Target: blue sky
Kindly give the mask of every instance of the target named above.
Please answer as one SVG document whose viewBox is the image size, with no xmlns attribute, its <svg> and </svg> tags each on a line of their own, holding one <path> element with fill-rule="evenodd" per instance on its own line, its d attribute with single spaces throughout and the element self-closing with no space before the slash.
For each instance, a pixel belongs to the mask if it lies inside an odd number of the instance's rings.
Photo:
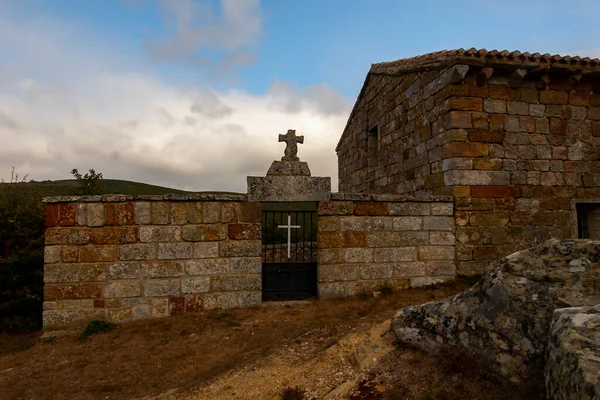
<svg viewBox="0 0 600 400">
<path fill-rule="evenodd" d="M 262 175 L 283 148 L 275 140 L 277 134 L 293 127 L 308 137 L 298 154 L 313 167 L 313 174 L 337 177 L 334 147 L 371 63 L 413 56 L 437 50 L 464 47 L 556 53 L 600 57 L 600 25 L 595 20 L 600 13 L 600 2 L 588 0 L 569 1 L 539 0 L 423 1 L 285 0 L 0 0 L 0 90 L 0 140 L 11 144 L 0 149 L 0 177 L 8 177 L 11 165 L 37 179 L 65 179 L 72 168 L 95 168 L 107 177 L 138 180 L 194 190 L 245 190 L 245 175 Z M 223 164 L 235 152 L 235 163 Z"/>
</svg>

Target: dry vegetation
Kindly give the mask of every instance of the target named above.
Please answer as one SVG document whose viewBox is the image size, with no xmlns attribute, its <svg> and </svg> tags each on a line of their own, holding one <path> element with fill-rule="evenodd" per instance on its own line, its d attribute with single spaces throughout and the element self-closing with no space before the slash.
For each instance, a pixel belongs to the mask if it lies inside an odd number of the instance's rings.
<svg viewBox="0 0 600 400">
<path fill-rule="evenodd" d="M 266 307 L 188 314 L 160 320 L 142 321 L 122 325 L 108 332 L 88 335 L 87 340 L 78 340 L 81 333 L 50 339 L 40 339 L 39 335 L 0 335 L 0 399 L 59 399 L 112 399 L 137 398 L 168 393 L 170 398 L 197 398 L 198 388 L 213 385 L 235 371 L 256 370 L 269 359 L 288 353 L 305 360 L 316 357 L 349 333 L 364 331 L 392 316 L 402 306 L 430 301 L 464 290 L 467 286 L 463 281 L 435 288 L 401 291 L 377 298 L 316 301 L 310 304 L 279 307 Z M 489 377 L 476 362 L 447 355 L 442 358 L 434 358 L 412 349 L 400 347 L 383 358 L 365 376 L 352 399 L 509 399 L 532 399 L 540 396 L 540 382 L 533 382 L 526 388 L 511 388 Z M 244 398 L 244 387 L 231 387 L 236 398 Z"/>
</svg>

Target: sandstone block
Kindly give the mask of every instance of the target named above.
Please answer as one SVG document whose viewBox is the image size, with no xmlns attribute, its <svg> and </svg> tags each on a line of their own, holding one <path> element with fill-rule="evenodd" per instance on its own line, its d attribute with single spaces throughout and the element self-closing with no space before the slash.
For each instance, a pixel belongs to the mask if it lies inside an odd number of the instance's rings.
<svg viewBox="0 0 600 400">
<path fill-rule="evenodd" d="M 76 226 L 76 217 L 77 205 L 73 203 L 64 203 L 59 205 L 59 211 L 58 226 Z"/>
<path fill-rule="evenodd" d="M 507 225 L 510 219 L 510 214 L 507 212 L 494 212 L 476 211 L 471 213 L 469 219 L 471 226 L 503 226 Z"/>
<path fill-rule="evenodd" d="M 432 203 L 430 206 L 432 215 L 440 215 L 449 216 L 453 215 L 453 204 L 451 203 Z"/>
<path fill-rule="evenodd" d="M 354 202 L 350 201 L 332 201 L 330 202 L 318 202 L 318 212 L 319 216 L 332 215 L 352 215 L 354 212 Z"/>
<path fill-rule="evenodd" d="M 181 281 L 181 289 L 182 293 L 191 294 L 204 293 L 210 290 L 210 277 L 197 277 L 195 278 L 183 278 Z"/>
<path fill-rule="evenodd" d="M 58 226 L 59 211 L 58 210 L 58 204 L 46 204 L 46 215 L 45 226 L 48 227 L 54 227 Z"/>
<path fill-rule="evenodd" d="M 142 295 L 142 291 L 141 282 L 137 281 L 124 281 L 120 282 L 110 282 L 104 287 L 103 294 L 103 298 L 117 298 L 134 297 L 138 297 Z"/>
<path fill-rule="evenodd" d="M 454 260 L 455 256 L 455 250 L 453 246 L 426 246 L 418 248 L 418 259 L 421 261 L 434 261 L 438 260 L 443 261 Z"/>
<path fill-rule="evenodd" d="M 426 271 L 427 275 L 432 276 L 444 275 L 455 276 L 456 274 L 456 264 L 452 261 L 431 261 L 426 263 Z"/>
<path fill-rule="evenodd" d="M 442 171 L 455 170 L 453 169 L 464 170 L 473 169 L 473 158 L 453 157 L 451 158 L 447 158 L 442 160 Z"/>
<path fill-rule="evenodd" d="M 476 142 L 469 143 L 451 142 L 452 143 L 447 143 L 442 146 L 442 158 L 461 157 L 471 157 L 488 156 L 488 146 L 486 143 Z"/>
<path fill-rule="evenodd" d="M 507 110 L 506 101 L 504 100 L 499 99 L 495 99 L 491 98 L 493 99 L 484 99 L 483 104 L 483 110 L 488 113 L 503 114 L 505 114 Z"/>
<path fill-rule="evenodd" d="M 227 225 L 229 239 L 236 240 L 261 240 L 261 225 L 255 223 L 253 224 L 245 223 L 241 224 L 235 223 L 231 223 Z"/>
<path fill-rule="evenodd" d="M 197 224 L 202 223 L 202 202 L 189 202 L 191 203 L 187 203 L 188 213 L 188 220 L 190 223 Z"/>
<path fill-rule="evenodd" d="M 262 259 L 259 257 L 242 257 L 240 258 L 230 258 L 231 267 L 230 272 L 233 274 L 260 274 L 262 270 Z"/>
<path fill-rule="evenodd" d="M 388 263 L 372 263 L 370 264 L 366 264 L 359 268 L 359 273 L 360 279 L 365 279 L 369 280 L 376 279 L 388 279 L 393 277 L 394 271 L 394 264 Z"/>
<path fill-rule="evenodd" d="M 157 254 L 157 258 L 165 260 L 168 259 L 184 259 L 191 258 L 192 254 L 192 243 L 179 243 L 175 242 L 173 243 L 158 243 Z"/>
<path fill-rule="evenodd" d="M 187 274 L 192 276 L 201 275 L 224 274 L 231 272 L 231 260 L 223 258 L 218 258 L 216 259 L 209 259 L 191 260 L 187 260 L 185 264 L 185 270 Z"/>
<path fill-rule="evenodd" d="M 416 261 L 414 262 L 406 262 L 398 263 L 394 265 L 393 278 L 404 278 L 409 277 L 422 276 L 426 274 L 427 263 L 421 262 Z"/>
<path fill-rule="evenodd" d="M 447 231 L 454 231 L 454 218 L 449 216 L 424 216 L 423 219 L 423 230 Z"/>
<path fill-rule="evenodd" d="M 223 309 L 239 307 L 251 307 L 260 305 L 262 300 L 262 293 L 259 291 L 238 291 L 240 292 L 220 293 L 211 293 L 204 295 L 204 309 L 212 309 L 219 308 Z"/>
<path fill-rule="evenodd" d="M 220 275 L 212 278 L 211 286 L 212 292 L 225 291 L 243 291 L 247 290 L 254 291 L 258 291 L 262 289 L 262 281 L 260 275 L 253 274 L 254 275 Z"/>
<path fill-rule="evenodd" d="M 193 244 L 193 258 L 215 258 L 219 257 L 219 247 L 218 242 L 198 242 Z"/>
<path fill-rule="evenodd" d="M 107 277 L 107 268 L 106 264 L 102 263 L 86 263 L 86 264 L 80 264 L 79 279 L 82 282 L 95 282 L 106 281 Z"/>
<path fill-rule="evenodd" d="M 429 234 L 429 241 L 431 245 L 445 245 L 447 246 L 455 244 L 455 237 L 453 233 L 449 232 L 445 232 L 431 231 Z"/>
<path fill-rule="evenodd" d="M 409 216 L 430 215 L 431 212 L 429 203 L 404 202 L 406 203 L 391 203 L 389 215 Z"/>
<path fill-rule="evenodd" d="M 108 278 L 111 280 L 118 280 L 135 279 L 140 278 L 140 263 L 134 262 L 121 262 L 109 264 L 108 269 Z"/>
<path fill-rule="evenodd" d="M 202 295 L 197 295 L 191 294 L 193 295 L 186 295 L 185 298 L 185 311 L 188 312 L 198 312 L 202 310 L 203 308 L 203 299 Z"/>
<path fill-rule="evenodd" d="M 201 225 L 187 225 L 183 227 L 182 236 L 184 240 L 189 241 L 218 241 L 223 240 L 227 238 L 227 224 L 203 224 Z"/>
<path fill-rule="evenodd" d="M 151 205 L 152 225 L 165 225 L 169 223 L 169 219 L 170 207 L 169 203 L 163 202 L 152 202 Z"/>
<path fill-rule="evenodd" d="M 100 283 L 85 283 L 81 284 L 75 283 L 69 283 L 67 284 L 61 284 L 55 286 L 56 295 L 56 299 L 60 300 L 63 299 L 74 299 L 97 298 L 101 297 L 102 287 Z"/>
<path fill-rule="evenodd" d="M 121 245 L 118 250 L 119 254 L 119 260 L 124 261 L 149 260 L 156 259 L 157 253 L 156 248 L 154 244 L 129 244 L 127 245 Z"/>
<path fill-rule="evenodd" d="M 202 219 L 203 223 L 207 224 L 220 222 L 221 218 L 220 213 L 220 203 L 216 202 L 204 202 L 202 210 Z"/>
<path fill-rule="evenodd" d="M 79 257 L 80 261 L 85 262 L 101 262 L 116 261 L 118 257 L 118 247 L 114 245 L 94 246 L 96 245 L 87 245 L 79 248 Z"/>
<path fill-rule="evenodd" d="M 44 330 L 56 330 L 75 329 L 83 327 L 88 322 L 92 320 L 101 320 L 106 318 L 106 311 L 103 309 L 69 309 L 67 310 L 47 310 L 43 312 L 43 319 L 42 319 Z"/>
<path fill-rule="evenodd" d="M 59 264 L 53 264 L 49 265 L 44 265 L 44 283 L 60 283 L 79 282 L 79 265 Z"/>
<path fill-rule="evenodd" d="M 151 206 L 149 202 L 134 202 L 134 222 L 136 225 L 140 225 L 151 224 L 152 220 Z"/>
<path fill-rule="evenodd" d="M 180 280 L 161 279 L 145 280 L 144 283 L 144 296 L 149 297 L 174 296 L 179 294 L 180 288 Z"/>
<path fill-rule="evenodd" d="M 240 222 L 255 223 L 260 223 L 262 220 L 262 209 L 260 203 L 249 202 L 240 204 Z"/>
<path fill-rule="evenodd" d="M 262 251 L 262 246 L 260 240 L 228 240 L 220 243 L 219 253 L 221 257 L 256 257 L 261 255 Z"/>
<path fill-rule="evenodd" d="M 91 243 L 104 245 L 109 244 L 125 244 L 138 242 L 138 228 L 134 226 L 112 227 L 106 226 L 104 227 L 98 228 L 91 230 Z"/>
<path fill-rule="evenodd" d="M 181 228 L 177 226 L 142 226 L 139 228 L 140 242 L 171 242 L 180 241 L 182 237 Z"/>
<path fill-rule="evenodd" d="M 320 266 L 319 271 L 319 282 L 331 282 L 350 281 L 354 281 L 358 279 L 358 270 L 359 266 L 351 264 L 342 264 L 338 265 L 324 265 Z"/>
<path fill-rule="evenodd" d="M 494 171 L 472 170 L 455 170 L 444 172 L 444 181 L 446 185 L 456 185 L 460 186 L 469 185 L 508 185 L 510 181 L 510 174 L 506 171 Z"/>
<path fill-rule="evenodd" d="M 504 131 L 482 130 L 470 130 L 468 136 L 469 141 L 472 142 L 498 143 L 503 143 L 505 136 Z"/>
<path fill-rule="evenodd" d="M 373 261 L 373 249 L 369 248 L 345 248 L 344 251 L 344 261 L 348 263 L 368 263 Z"/>
<path fill-rule="evenodd" d="M 182 225 L 188 223 L 187 212 L 187 204 L 178 202 L 174 202 L 176 203 L 171 203 L 170 218 L 170 223 L 176 225 Z"/>
<path fill-rule="evenodd" d="M 141 268 L 144 278 L 176 277 L 184 275 L 184 261 L 146 261 L 141 263 Z"/>
<path fill-rule="evenodd" d="M 221 203 L 221 221 L 229 223 L 230 222 L 239 222 L 239 209 L 240 203 L 234 202 L 228 202 L 226 203 Z"/>
<path fill-rule="evenodd" d="M 406 246 L 423 245 L 428 244 L 428 232 L 422 231 L 402 231 L 400 232 L 372 232 L 366 234 L 366 245 L 369 247 L 377 247 L 375 248 L 385 247 Z"/>
<path fill-rule="evenodd" d="M 318 232 L 325 232 L 340 231 L 340 216 L 319 216 L 318 221 Z"/>
<path fill-rule="evenodd" d="M 545 112 L 545 105 L 541 104 L 529 104 L 529 108 L 528 113 L 530 116 L 539 117 L 543 117 Z"/>
<path fill-rule="evenodd" d="M 59 262 L 61 259 L 61 246 L 45 246 L 44 251 L 44 263 L 48 264 L 53 263 Z"/>
<path fill-rule="evenodd" d="M 509 101 L 507 104 L 507 108 L 508 114 L 515 115 L 528 115 L 529 113 L 529 106 L 527 103 L 523 102 L 513 101 Z"/>
<path fill-rule="evenodd" d="M 372 215 L 370 216 L 387 215 L 388 213 L 388 204 L 383 202 L 360 202 L 355 205 L 354 210 L 354 215 Z"/>
<path fill-rule="evenodd" d="M 446 114 L 445 125 L 446 129 L 461 128 L 472 128 L 472 121 L 471 117 L 472 113 L 468 111 L 451 111 Z"/>
<path fill-rule="evenodd" d="M 392 248 L 378 248 L 374 249 L 374 262 L 379 263 L 392 262 L 417 261 L 417 247 L 394 247 Z"/>
<path fill-rule="evenodd" d="M 401 231 L 418 230 L 422 229 L 423 223 L 423 217 L 419 216 L 418 217 L 408 216 L 404 216 L 400 217 L 393 217 L 393 226 L 395 231 Z"/>
<path fill-rule="evenodd" d="M 103 226 L 105 223 L 105 207 L 103 203 L 91 203 L 87 205 L 87 226 Z"/>
</svg>

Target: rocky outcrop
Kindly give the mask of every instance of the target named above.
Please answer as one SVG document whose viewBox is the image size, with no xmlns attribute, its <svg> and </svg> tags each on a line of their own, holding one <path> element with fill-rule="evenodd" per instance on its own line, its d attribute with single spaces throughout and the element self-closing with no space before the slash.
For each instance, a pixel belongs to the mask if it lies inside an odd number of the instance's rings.
<svg viewBox="0 0 600 400">
<path fill-rule="evenodd" d="M 404 308 L 397 313 L 392 322 L 391 327 L 397 339 L 429 351 L 435 351 L 446 345 L 455 346 L 482 361 L 489 369 L 516 382 L 543 366 L 552 312 L 558 308 L 599 304 L 600 298 L 598 290 L 600 267 L 600 242 L 585 240 L 550 240 L 538 246 L 512 254 L 496 262 L 482 280 L 470 289 L 453 297 L 436 302 Z"/>
<path fill-rule="evenodd" d="M 550 331 L 546 369 L 546 381 L 547 395 L 549 399 L 568 399 L 572 400 L 595 399 L 600 399 L 600 383 L 599 379 L 600 369 L 600 305 L 589 307 L 574 307 L 555 310 Z"/>
</svg>

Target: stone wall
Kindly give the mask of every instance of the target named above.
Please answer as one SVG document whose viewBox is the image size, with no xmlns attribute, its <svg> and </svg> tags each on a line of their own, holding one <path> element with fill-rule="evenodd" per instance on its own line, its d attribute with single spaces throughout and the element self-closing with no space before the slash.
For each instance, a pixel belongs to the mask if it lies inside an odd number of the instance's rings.
<svg viewBox="0 0 600 400">
<path fill-rule="evenodd" d="M 386 286 L 397 289 L 426 285 L 454 279 L 456 270 L 455 265 L 453 204 L 451 197 L 431 197 L 420 199 L 405 196 L 381 195 L 354 195 L 334 194 L 331 201 L 318 203 L 319 222 L 318 229 L 319 294 L 321 298 L 352 296 L 364 292 L 376 291 Z"/>
<path fill-rule="evenodd" d="M 591 75 L 578 75 L 567 70 L 559 71 L 518 69 L 518 65 L 487 66 L 485 60 L 471 60 L 472 65 L 457 65 L 432 71 L 419 70 L 416 66 L 407 74 L 384 74 L 372 69 L 338 146 L 340 191 L 382 193 L 452 195 L 455 199 L 456 247 L 457 273 L 467 275 L 483 273 L 491 261 L 552 238 L 577 238 L 575 202 L 600 198 L 600 81 Z M 380 129 L 378 167 L 369 167 L 368 132 L 376 123 Z"/>
<path fill-rule="evenodd" d="M 259 204 L 245 202 L 245 196 L 211 195 L 118 196 L 119 195 L 47 198 L 47 220 L 44 277 L 45 281 L 43 323 L 46 330 L 71 328 L 89 319 L 98 318 L 119 322 L 151 317 L 162 317 L 182 312 L 190 312 L 206 309 L 257 305 L 261 303 L 261 209 Z"/>
</svg>

